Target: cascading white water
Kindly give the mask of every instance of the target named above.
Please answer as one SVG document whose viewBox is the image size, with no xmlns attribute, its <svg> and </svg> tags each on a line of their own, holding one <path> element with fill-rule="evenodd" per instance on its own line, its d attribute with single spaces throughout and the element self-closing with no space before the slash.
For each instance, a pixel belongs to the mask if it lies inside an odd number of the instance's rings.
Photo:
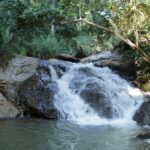
<svg viewBox="0 0 150 150">
<path fill-rule="evenodd" d="M 49 68 L 51 73 L 51 77 L 52 81 L 56 81 L 58 78 L 58 76 L 54 68 L 50 65 L 49 64 Z"/>
<path fill-rule="evenodd" d="M 54 105 L 60 112 L 63 118 L 66 118 L 79 124 L 90 125 L 114 124 L 123 124 L 132 122 L 132 118 L 135 112 L 139 107 L 144 100 L 144 97 L 142 93 L 139 89 L 133 87 L 125 80 L 120 77 L 114 73 L 108 68 L 106 67 L 102 68 L 94 67 L 93 64 L 74 64 L 68 72 L 67 72 L 59 79 L 56 78 L 56 73 L 54 80 L 57 82 L 59 90 L 55 97 Z M 80 93 L 85 86 L 86 82 L 90 79 L 93 80 L 103 88 L 103 93 L 104 91 L 105 95 L 110 102 L 112 106 L 113 112 L 113 117 L 112 119 L 108 119 L 104 117 L 99 115 L 95 110 L 80 97 Z M 83 77 L 83 74 L 79 75 L 79 70 L 82 68 L 90 69 L 91 72 L 92 70 L 92 76 Z M 76 93 L 76 90 L 70 87 L 73 83 L 73 80 L 77 78 L 82 81 L 81 82 L 80 88 L 79 86 Z M 53 73 L 55 69 L 50 68 L 51 69 Z"/>
</svg>

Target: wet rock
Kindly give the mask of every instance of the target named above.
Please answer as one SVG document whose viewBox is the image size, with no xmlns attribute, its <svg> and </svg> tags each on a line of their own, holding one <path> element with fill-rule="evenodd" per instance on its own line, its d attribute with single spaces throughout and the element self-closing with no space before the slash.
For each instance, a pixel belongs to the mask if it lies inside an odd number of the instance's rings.
<svg viewBox="0 0 150 150">
<path fill-rule="evenodd" d="M 136 138 L 141 139 L 150 139 L 150 132 L 145 132 L 147 133 L 142 133 L 137 135 Z"/>
<path fill-rule="evenodd" d="M 133 118 L 133 120 L 134 120 L 140 125 L 150 125 L 150 96 L 147 96 L 147 100 L 142 104 L 135 114 Z"/>
<path fill-rule="evenodd" d="M 15 117 L 19 116 L 20 112 L 19 111 L 12 103 L 8 102 L 6 98 L 0 93 L 0 119 L 8 119 L 17 118 Z"/>
<path fill-rule="evenodd" d="M 97 54 L 94 54 L 88 57 L 84 58 L 79 61 L 82 63 L 88 63 L 95 62 L 100 60 L 114 58 L 115 57 L 119 57 L 120 59 L 120 56 L 115 54 L 116 53 L 112 53 L 111 51 L 103 51 L 105 52 L 101 52 Z"/>
<path fill-rule="evenodd" d="M 95 65 L 93 66 L 100 67 L 108 67 L 110 68 L 117 73 L 125 78 L 130 79 L 134 78 L 136 72 L 136 68 L 134 62 L 134 61 L 124 59 L 120 54 L 114 52 L 108 51 L 104 51 L 86 58 L 82 59 L 81 62 L 84 63 L 89 63 L 91 62 Z"/>
<path fill-rule="evenodd" d="M 86 67 L 82 67 L 84 68 L 80 68 L 79 67 L 78 72 L 80 75 L 80 76 L 84 76 L 89 77 L 94 76 L 94 73 L 93 72 L 90 68 Z"/>
<path fill-rule="evenodd" d="M 93 63 L 96 67 L 106 67 L 106 66 L 110 68 L 115 71 L 121 75 L 130 76 L 134 76 L 135 74 L 136 67 L 135 66 L 133 61 L 125 60 L 121 59 L 123 60 L 117 59 L 108 59 L 110 60 L 105 60 L 97 61 Z"/>
<path fill-rule="evenodd" d="M 81 90 L 80 95 L 90 106 L 96 110 L 96 111 L 100 116 L 108 118 L 112 118 L 113 117 L 113 113 L 110 101 L 109 101 L 105 95 L 103 90 L 101 86 L 96 82 L 92 80 L 87 80 L 87 82 L 85 84 L 84 88 Z"/>
<path fill-rule="evenodd" d="M 74 92 L 78 93 L 79 91 L 79 90 L 85 82 L 85 80 L 86 80 L 91 77 L 94 77 L 95 76 L 93 72 L 90 68 L 86 67 L 80 67 L 82 68 L 78 68 L 75 73 L 75 77 L 73 78 L 71 82 L 70 87 Z"/>
<path fill-rule="evenodd" d="M 55 59 L 50 59 L 46 61 L 41 61 L 40 64 L 40 68 L 47 68 L 48 71 L 50 69 L 49 66 L 50 65 L 54 68 L 58 76 L 59 77 L 60 77 L 66 72 L 70 69 L 73 64 L 72 62 L 66 61 Z"/>
<path fill-rule="evenodd" d="M 58 59 L 66 61 L 75 62 L 79 62 L 79 60 L 77 58 L 67 54 L 60 54 L 57 56 L 57 60 Z"/>
<path fill-rule="evenodd" d="M 46 83 L 39 80 L 39 76 L 36 75 L 31 78 L 25 81 L 22 85 L 19 91 L 19 95 L 21 104 L 23 107 L 24 105 L 26 109 L 27 108 L 25 111 L 26 114 L 30 114 L 33 117 L 40 117 L 52 119 L 57 119 L 59 114 L 55 108 L 53 101 L 54 100 L 54 96 L 57 92 L 57 84 L 54 82 L 50 81 L 46 82 Z"/>
<path fill-rule="evenodd" d="M 70 87 L 74 92 L 79 94 L 84 100 L 87 103 L 97 112 L 100 116 L 108 118 L 112 118 L 113 116 L 113 112 L 112 108 L 111 103 L 108 99 L 104 93 L 106 93 L 102 87 L 100 86 L 102 86 L 99 81 L 99 80 L 103 80 L 100 77 L 95 74 L 94 73 L 91 69 L 86 67 L 82 67 L 77 70 L 75 76 L 72 80 Z"/>
<path fill-rule="evenodd" d="M 7 98 L 9 102 L 13 104 L 21 111 L 21 115 L 26 116 L 40 117 L 49 118 L 53 118 L 51 119 L 58 118 L 58 117 L 59 112 L 55 109 L 53 102 L 54 98 L 54 94 L 58 91 L 56 81 L 55 83 L 52 79 L 52 73 L 53 73 L 49 66 L 50 65 L 54 67 L 54 69 L 58 75 L 59 76 L 61 76 L 64 72 L 68 70 L 72 64 L 72 63 L 67 62 L 58 60 L 51 60 L 45 61 L 30 57 L 18 56 L 17 56 L 11 60 L 7 68 L 4 69 L 0 68 L 0 92 Z"/>
</svg>

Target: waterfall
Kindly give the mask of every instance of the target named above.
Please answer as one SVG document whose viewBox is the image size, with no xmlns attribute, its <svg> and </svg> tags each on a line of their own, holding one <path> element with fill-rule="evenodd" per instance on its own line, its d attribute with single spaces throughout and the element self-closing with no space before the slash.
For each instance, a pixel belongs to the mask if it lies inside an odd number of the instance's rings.
<svg viewBox="0 0 150 150">
<path fill-rule="evenodd" d="M 49 64 L 49 68 L 51 75 L 51 77 L 52 81 L 56 81 L 58 78 L 58 76 L 54 68 L 50 65 Z"/>
<path fill-rule="evenodd" d="M 53 80 L 55 80 L 58 85 L 59 91 L 55 95 L 54 105 L 61 114 L 62 118 L 70 120 L 79 124 L 88 125 L 94 125 L 115 124 L 128 124 L 133 122 L 132 118 L 136 110 L 137 110 L 144 100 L 143 92 L 136 88 L 135 88 L 127 81 L 123 79 L 112 71 L 112 70 L 106 67 L 101 68 L 93 66 L 94 65 L 90 63 L 86 64 L 82 64 L 78 63 L 80 64 L 75 64 L 60 78 L 57 77 L 54 68 L 50 67 L 51 72 L 54 75 Z M 102 87 L 99 89 L 105 96 L 105 97 L 111 106 L 112 113 L 112 117 L 108 118 L 105 116 L 101 115 L 82 97 L 81 96 L 81 92 L 83 92 L 86 87 L 88 81 Z"/>
</svg>

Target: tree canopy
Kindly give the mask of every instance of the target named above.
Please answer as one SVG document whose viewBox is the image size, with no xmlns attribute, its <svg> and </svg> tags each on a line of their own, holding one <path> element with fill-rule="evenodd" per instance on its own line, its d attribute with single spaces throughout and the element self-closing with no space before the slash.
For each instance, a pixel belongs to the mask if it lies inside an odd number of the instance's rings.
<svg viewBox="0 0 150 150">
<path fill-rule="evenodd" d="M 10 52 L 23 54 L 24 55 L 28 55 L 42 57 L 49 57 L 55 54 L 63 52 L 73 54 L 77 52 L 79 48 L 82 48 L 87 55 L 97 51 L 113 49 L 115 45 L 119 43 L 121 40 L 128 45 L 136 59 L 141 59 L 149 63 L 150 61 L 150 50 L 149 52 L 150 44 L 150 4 L 148 0 L 107 0 L 109 1 L 101 0 L 81 0 L 77 1 L 73 0 L 1 0 L 0 3 L 0 52 L 3 53 Z"/>
</svg>

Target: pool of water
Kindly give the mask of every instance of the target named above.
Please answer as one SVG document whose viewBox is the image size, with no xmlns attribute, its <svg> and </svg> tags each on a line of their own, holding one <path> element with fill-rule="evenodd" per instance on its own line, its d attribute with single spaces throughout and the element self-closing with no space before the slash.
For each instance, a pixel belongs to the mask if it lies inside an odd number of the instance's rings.
<svg viewBox="0 0 150 150">
<path fill-rule="evenodd" d="M 80 126 L 72 123 L 68 121 L 56 121 L 42 120 L 32 119 L 30 120 L 3 121 L 0 122 L 0 150 L 150 150 L 150 144 L 145 141 L 135 139 L 134 137 L 143 130 L 150 130 L 146 128 L 142 128 L 135 126 L 122 127 L 102 126 Z"/>
</svg>

